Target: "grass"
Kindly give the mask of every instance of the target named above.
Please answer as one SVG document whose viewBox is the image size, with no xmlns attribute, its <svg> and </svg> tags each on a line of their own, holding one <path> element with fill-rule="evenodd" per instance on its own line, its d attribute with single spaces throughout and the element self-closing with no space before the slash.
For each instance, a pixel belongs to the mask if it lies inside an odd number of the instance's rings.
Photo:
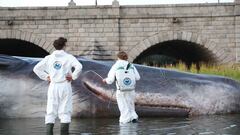
<svg viewBox="0 0 240 135">
<path fill-rule="evenodd" d="M 238 81 L 240 81 L 240 65 L 235 64 L 233 65 L 212 65 L 210 66 L 202 64 L 200 69 L 201 70 L 197 71 L 196 65 L 192 65 L 190 69 L 188 70 L 184 63 L 180 63 L 175 66 L 168 66 L 165 68 L 177 69 L 177 70 L 189 72 L 194 73 L 207 74 L 214 75 L 218 75 L 228 77 Z"/>
</svg>

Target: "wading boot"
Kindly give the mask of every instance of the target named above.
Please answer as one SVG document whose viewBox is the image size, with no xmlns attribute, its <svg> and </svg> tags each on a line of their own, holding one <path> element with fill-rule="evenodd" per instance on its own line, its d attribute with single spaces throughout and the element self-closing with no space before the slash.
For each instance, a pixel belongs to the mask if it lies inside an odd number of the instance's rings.
<svg viewBox="0 0 240 135">
<path fill-rule="evenodd" d="M 53 130 L 54 124 L 52 123 L 48 123 L 47 125 L 46 123 L 46 128 L 47 132 L 46 130 L 47 134 L 48 135 L 53 135 Z"/>
<path fill-rule="evenodd" d="M 61 135 L 69 135 L 69 123 L 61 123 Z"/>
<path fill-rule="evenodd" d="M 137 123 L 139 121 L 137 119 L 133 119 L 132 122 L 133 123 Z"/>
</svg>

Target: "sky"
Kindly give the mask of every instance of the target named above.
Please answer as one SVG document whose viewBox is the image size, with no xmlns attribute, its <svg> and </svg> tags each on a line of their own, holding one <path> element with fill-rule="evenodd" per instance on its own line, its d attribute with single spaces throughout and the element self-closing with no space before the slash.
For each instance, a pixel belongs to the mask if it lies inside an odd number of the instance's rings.
<svg viewBox="0 0 240 135">
<path fill-rule="evenodd" d="M 39 7 L 46 6 L 67 6 L 70 0 L 0 0 L 0 6 L 5 7 L 32 7 L 41 6 Z M 118 0 L 121 6 L 122 5 L 140 5 L 159 4 L 175 4 L 194 3 L 218 3 L 218 1 L 220 1 L 220 3 L 231 2 L 235 1 L 233 0 Z M 74 0 L 74 1 L 78 6 L 91 5 L 95 5 L 95 0 Z M 97 0 L 98 5 L 111 5 L 113 0 Z"/>
</svg>

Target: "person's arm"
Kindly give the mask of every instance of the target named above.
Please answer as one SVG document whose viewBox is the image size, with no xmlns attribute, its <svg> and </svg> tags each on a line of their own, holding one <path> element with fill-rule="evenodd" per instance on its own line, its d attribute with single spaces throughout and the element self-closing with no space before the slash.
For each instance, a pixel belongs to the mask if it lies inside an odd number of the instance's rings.
<svg viewBox="0 0 240 135">
<path fill-rule="evenodd" d="M 133 66 L 135 75 L 135 79 L 138 80 L 140 80 L 140 76 L 136 68 L 134 67 L 136 66 Z"/>
<path fill-rule="evenodd" d="M 36 65 L 35 66 L 33 69 L 34 73 L 41 79 L 47 81 L 51 80 L 50 79 L 49 74 L 47 72 L 47 65 L 48 57 L 46 57 Z"/>
<path fill-rule="evenodd" d="M 76 80 L 79 76 L 82 70 L 82 65 L 74 56 L 72 59 L 72 64 L 71 64 L 73 68 L 74 66 L 74 72 L 72 74 L 72 80 Z"/>
<path fill-rule="evenodd" d="M 115 81 L 116 67 L 115 69 L 116 65 L 114 64 L 110 70 L 108 74 L 107 79 L 106 77 L 103 81 L 107 83 L 107 84 L 111 84 Z"/>
</svg>

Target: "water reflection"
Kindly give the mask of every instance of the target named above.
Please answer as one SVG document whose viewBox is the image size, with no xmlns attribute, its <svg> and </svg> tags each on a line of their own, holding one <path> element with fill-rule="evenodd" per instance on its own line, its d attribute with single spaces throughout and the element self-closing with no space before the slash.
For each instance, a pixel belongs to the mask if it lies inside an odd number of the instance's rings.
<svg viewBox="0 0 240 135">
<path fill-rule="evenodd" d="M 117 135 L 137 135 L 138 134 L 137 130 L 138 132 L 138 123 L 129 123 L 125 124 L 119 124 L 119 128 L 120 126 L 119 130 L 119 134 Z"/>
<path fill-rule="evenodd" d="M 139 122 L 137 123 L 119 124 L 117 118 L 113 119 L 73 119 L 72 123 L 70 126 L 70 135 L 94 135 L 99 134 L 104 135 L 108 134 L 121 135 L 140 135 L 138 134 L 164 135 L 217 135 L 215 134 L 221 135 L 225 134 L 230 135 L 240 135 L 240 115 L 227 115 L 225 116 L 205 116 L 189 118 L 141 118 Z M 36 119 L 4 119 L 0 120 L 0 134 L 7 135 L 44 135 L 45 131 L 44 118 L 38 118 Z M 56 123 L 54 127 L 54 135 L 60 135 L 60 124 Z"/>
</svg>

